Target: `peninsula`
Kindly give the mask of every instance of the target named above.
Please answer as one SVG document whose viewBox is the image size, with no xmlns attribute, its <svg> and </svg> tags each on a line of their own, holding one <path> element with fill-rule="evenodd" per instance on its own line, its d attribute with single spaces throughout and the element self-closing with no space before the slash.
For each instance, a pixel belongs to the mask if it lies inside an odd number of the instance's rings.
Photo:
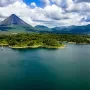
<svg viewBox="0 0 90 90">
<path fill-rule="evenodd" d="M 16 34 L 2 35 L 0 35 L 0 45 L 3 46 L 7 46 L 11 48 L 37 48 L 41 47 L 46 48 L 57 48 L 55 49 L 59 48 L 63 48 L 65 47 L 64 43 L 67 43 L 72 42 L 78 44 L 90 44 L 90 36 L 86 35 L 79 35 L 65 34 L 45 34 L 31 33 L 20 33 Z"/>
</svg>

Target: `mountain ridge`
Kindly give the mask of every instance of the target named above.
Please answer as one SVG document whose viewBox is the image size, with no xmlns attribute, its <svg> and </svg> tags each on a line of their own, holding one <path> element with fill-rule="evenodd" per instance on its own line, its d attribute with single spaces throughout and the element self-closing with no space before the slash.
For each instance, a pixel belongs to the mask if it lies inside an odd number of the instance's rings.
<svg viewBox="0 0 90 90">
<path fill-rule="evenodd" d="M 69 34 L 67 33 L 72 34 L 90 34 L 90 24 L 81 26 L 74 26 L 76 25 L 69 26 L 65 26 L 50 28 L 49 27 L 42 25 L 37 25 L 34 27 L 28 24 L 17 16 L 18 15 L 13 14 L 11 15 L 3 21 L 0 23 L 0 31 L 14 32 L 18 32 L 16 33 L 21 32 L 30 32 L 45 33 L 60 33 Z"/>
</svg>

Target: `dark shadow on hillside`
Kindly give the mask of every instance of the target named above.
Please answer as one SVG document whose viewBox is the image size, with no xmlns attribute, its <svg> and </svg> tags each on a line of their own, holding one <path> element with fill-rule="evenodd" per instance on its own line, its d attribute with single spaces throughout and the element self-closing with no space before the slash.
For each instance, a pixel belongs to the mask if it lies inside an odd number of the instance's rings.
<svg viewBox="0 0 90 90">
<path fill-rule="evenodd" d="M 0 25 L 0 31 L 8 31 L 9 30 L 14 28 L 4 25 Z"/>
</svg>

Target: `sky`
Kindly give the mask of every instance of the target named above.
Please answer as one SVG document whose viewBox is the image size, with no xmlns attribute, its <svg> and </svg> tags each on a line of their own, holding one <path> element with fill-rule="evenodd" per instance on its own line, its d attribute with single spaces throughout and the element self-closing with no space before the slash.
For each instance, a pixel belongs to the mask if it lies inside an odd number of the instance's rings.
<svg viewBox="0 0 90 90">
<path fill-rule="evenodd" d="M 12 14 L 16 14 L 18 16 L 22 19 L 29 24 L 33 26 L 38 25 L 44 25 L 50 27 L 58 27 L 63 26 L 80 25 L 85 25 L 90 24 L 90 0 L 0 0 L 0 21 L 2 21 L 6 18 Z"/>
</svg>

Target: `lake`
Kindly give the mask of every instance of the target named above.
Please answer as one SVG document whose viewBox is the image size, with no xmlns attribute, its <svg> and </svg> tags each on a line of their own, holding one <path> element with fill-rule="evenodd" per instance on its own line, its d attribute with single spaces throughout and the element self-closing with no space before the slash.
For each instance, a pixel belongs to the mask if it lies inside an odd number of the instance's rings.
<svg viewBox="0 0 90 90">
<path fill-rule="evenodd" d="M 3 50 L 0 50 L 0 90 L 90 90 L 90 45 L 79 45 L 69 44 L 63 49 L 45 49 L 41 48 L 37 49 L 13 49 L 6 47 L 3 48 Z"/>
</svg>

